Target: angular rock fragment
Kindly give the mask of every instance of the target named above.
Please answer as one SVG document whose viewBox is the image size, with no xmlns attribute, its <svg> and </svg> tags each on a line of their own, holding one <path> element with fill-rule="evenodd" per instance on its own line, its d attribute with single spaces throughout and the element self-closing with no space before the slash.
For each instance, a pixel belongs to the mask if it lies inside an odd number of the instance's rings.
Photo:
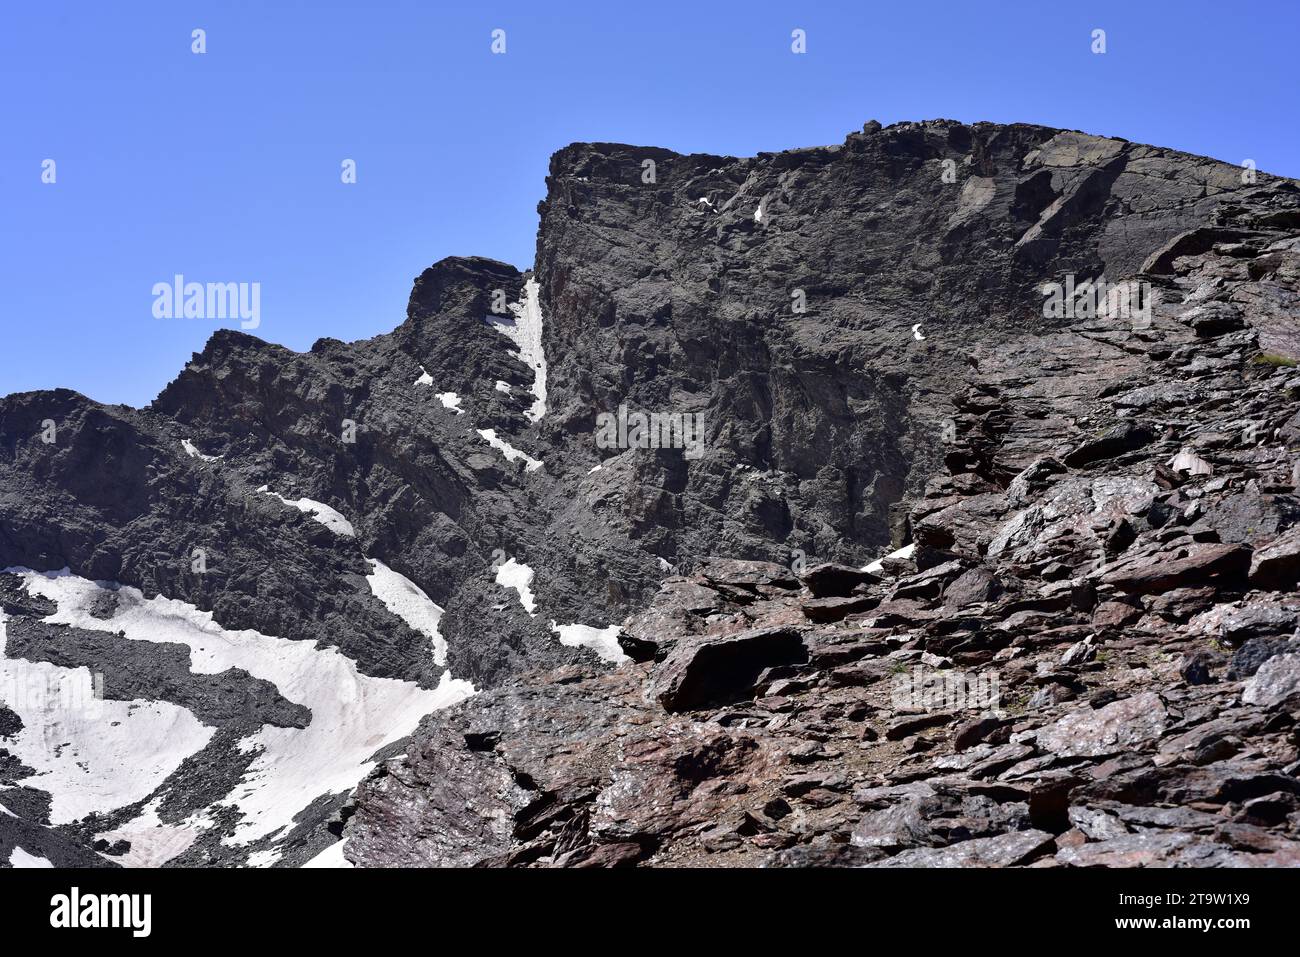
<svg viewBox="0 0 1300 957">
<path fill-rule="evenodd" d="M 973 839 L 942 848 L 921 848 L 905 851 L 869 867 L 1006 867 L 1024 865 L 1054 848 L 1054 836 L 1044 831 L 1031 830 L 1011 832 L 991 837 Z"/>
<path fill-rule="evenodd" d="M 1093 463 L 1113 458 L 1139 449 L 1153 441 L 1156 437 L 1154 431 L 1148 427 L 1135 422 L 1126 420 L 1108 429 L 1075 447 L 1063 460 L 1064 464 L 1072 468 L 1082 468 Z"/>
<path fill-rule="evenodd" d="M 1300 580 L 1300 528 L 1291 528 L 1269 543 L 1262 546 L 1253 554 L 1249 570 L 1250 583 L 1256 587 L 1277 590 L 1294 588 Z"/>
<path fill-rule="evenodd" d="M 1060 757 L 1094 757 L 1120 753 L 1157 737 L 1163 733 L 1167 723 L 1166 707 L 1155 692 L 1144 692 L 1118 701 L 1096 710 L 1086 709 L 1073 712 L 1053 724 L 1039 730 L 1036 741 L 1039 748 Z"/>
<path fill-rule="evenodd" d="M 1177 588 L 1206 583 L 1240 584 L 1244 579 L 1251 563 L 1251 549 L 1246 545 L 1231 543 L 1195 545 L 1181 551 L 1181 557 L 1157 554 L 1125 563 L 1103 575 L 1103 582 L 1127 592 L 1141 594 L 1165 592 Z"/>
<path fill-rule="evenodd" d="M 815 598 L 846 597 L 853 594 L 855 588 L 871 584 L 880 580 L 880 575 L 862 569 L 835 563 L 823 563 L 810 568 L 799 578 Z"/>
<path fill-rule="evenodd" d="M 756 628 L 727 636 L 702 636 L 683 639 L 655 670 L 648 688 L 648 695 L 670 712 L 689 710 L 735 701 L 753 694 L 757 678 L 767 668 L 807 661 L 808 653 L 798 629 L 786 626 Z"/>
<path fill-rule="evenodd" d="M 1242 690 L 1242 703 L 1270 707 L 1300 695 L 1300 653 L 1285 653 L 1270 658 L 1260 665 L 1257 671 L 1245 683 Z"/>
</svg>

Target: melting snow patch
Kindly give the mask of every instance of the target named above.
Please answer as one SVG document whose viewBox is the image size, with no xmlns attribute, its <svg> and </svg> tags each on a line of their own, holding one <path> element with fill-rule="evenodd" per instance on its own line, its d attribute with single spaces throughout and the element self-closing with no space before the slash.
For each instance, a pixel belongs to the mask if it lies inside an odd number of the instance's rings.
<svg viewBox="0 0 1300 957">
<path fill-rule="evenodd" d="M 520 301 L 509 306 L 514 317 L 512 322 L 489 316 L 488 322 L 501 333 L 509 337 L 519 350 L 516 357 L 533 371 L 534 379 L 531 390 L 535 398 L 531 408 L 526 414 L 531 421 L 539 421 L 547 412 L 547 368 L 542 341 L 543 320 L 539 298 L 539 284 L 531 278 L 526 281 Z"/>
<path fill-rule="evenodd" d="M 498 391 L 502 392 L 508 395 L 512 394 L 512 387 L 507 382 L 500 380 L 496 380 L 494 388 Z"/>
<path fill-rule="evenodd" d="M 207 455 L 199 451 L 189 439 L 183 439 L 181 443 L 184 449 L 189 456 L 193 458 L 195 457 L 207 462 L 211 462 L 219 460 L 222 456 Z"/>
<path fill-rule="evenodd" d="M 589 470 L 588 474 L 592 474 L 603 469 L 603 462 L 602 464 L 598 464 Z"/>
<path fill-rule="evenodd" d="M 552 631 L 558 633 L 560 644 L 571 647 L 588 647 L 603 660 L 615 664 L 620 664 L 631 659 L 622 651 L 617 639 L 621 629 L 616 625 L 601 629 L 579 624 L 559 625 L 552 621 L 550 625 Z"/>
<path fill-rule="evenodd" d="M 345 858 L 343 852 L 346 841 L 339 841 L 326 848 L 317 855 L 303 864 L 302 868 L 354 868 L 353 864 Z"/>
<path fill-rule="evenodd" d="M 431 639 L 434 663 L 440 666 L 445 666 L 448 645 L 439 632 L 439 625 L 444 609 L 432 601 L 422 589 L 408 578 L 393 570 L 377 559 L 367 559 L 374 569 L 367 579 L 372 591 L 392 613 L 404 620 L 411 628 L 424 634 Z"/>
<path fill-rule="evenodd" d="M 290 500 L 273 492 L 269 491 L 269 487 L 264 485 L 256 490 L 277 498 L 281 501 L 309 515 L 338 535 L 355 538 L 355 530 L 351 523 L 339 512 L 326 504 L 305 498 Z"/>
<path fill-rule="evenodd" d="M 464 414 L 464 410 L 459 408 L 461 401 L 459 395 L 453 392 L 445 392 L 443 393 L 437 393 L 435 397 L 441 402 L 444 407 L 454 410 L 458 414 Z"/>
<path fill-rule="evenodd" d="M 119 587 L 119 609 L 110 623 L 94 618 L 89 612 L 99 588 L 93 581 L 67 575 L 51 578 L 27 571 L 23 577 L 30 592 L 57 601 L 59 611 L 45 620 L 93 630 L 121 632 L 129 640 L 178 643 L 190 647 L 192 672 L 213 675 L 235 667 L 273 683 L 284 697 L 311 709 L 312 719 L 306 729 L 265 726 L 239 743 L 242 750 L 257 754 L 236 787 L 218 803 L 234 805 L 243 814 L 227 844 L 244 845 L 292 828 L 295 816 L 321 795 L 349 793 L 374 766 L 371 759 L 377 750 L 412 733 L 423 716 L 463 700 L 474 692 L 470 682 L 453 680 L 446 672 L 436 690 L 423 689 L 411 682 L 361 675 L 355 663 L 333 648 L 319 648 L 315 642 L 274 638 L 252 630 L 226 630 L 193 605 L 159 596 L 146 600 L 137 588 Z M 142 769 L 152 762 L 178 764 L 175 753 L 192 744 L 171 728 L 159 741 L 148 724 L 128 731 L 133 750 L 94 775 L 79 772 L 82 792 L 90 791 L 98 780 L 112 780 L 115 768 L 127 768 L 137 801 L 162 782 L 142 780 Z M 99 719 L 92 727 L 97 738 L 110 737 L 115 730 Z M 135 711 L 137 717 L 160 704 L 151 702 Z M 61 739 L 44 734 L 47 749 Z M 98 800 L 96 809 L 105 810 L 110 801 Z M 202 728 L 204 744 L 214 729 Z"/>
<path fill-rule="evenodd" d="M 247 866 L 254 868 L 269 868 L 278 861 L 282 853 L 279 849 L 273 848 L 266 850 L 262 850 L 251 853 L 248 857 L 247 862 Z"/>
<path fill-rule="evenodd" d="M 872 573 L 880 573 L 883 569 L 883 561 L 886 559 L 896 558 L 901 559 L 909 559 L 913 557 L 916 547 L 915 543 L 906 546 L 889 554 L 883 558 L 870 563 L 862 568 L 861 571 Z"/>
<path fill-rule="evenodd" d="M 95 811 L 108 812 L 146 798 L 188 757 L 205 747 L 216 729 L 202 725 L 188 710 L 166 702 L 141 700 L 119 701 L 97 697 L 90 669 L 65 667 L 5 657 L 7 616 L 0 611 L 0 697 L 23 721 L 23 728 L 3 745 L 23 764 L 35 770 L 35 775 L 14 782 L 51 793 L 51 824 L 70 824 Z M 37 573 L 15 568 L 7 570 L 32 577 Z"/>
<path fill-rule="evenodd" d="M 494 429 L 478 429 L 478 434 L 492 446 L 502 452 L 507 461 L 513 461 L 520 458 L 526 462 L 526 471 L 534 471 L 542 467 L 544 463 L 515 448 L 508 442 L 497 437 Z"/>
<path fill-rule="evenodd" d="M 762 221 L 762 208 L 761 203 L 757 208 L 754 215 L 754 221 L 761 223 Z"/>
<path fill-rule="evenodd" d="M 420 365 L 421 375 L 415 381 L 414 385 L 424 385 L 431 386 L 433 385 L 433 381 L 432 377 L 422 365 Z"/>
<path fill-rule="evenodd" d="M 504 587 L 515 589 L 519 594 L 520 603 L 529 614 L 535 616 L 536 602 L 530 587 L 534 577 L 534 571 L 527 565 L 517 562 L 514 558 L 510 559 L 497 569 L 496 583 Z"/>
<path fill-rule="evenodd" d="M 15 847 L 9 859 L 10 866 L 16 869 L 21 868 L 53 868 L 53 864 L 48 859 L 28 853 L 19 847 Z"/>
<path fill-rule="evenodd" d="M 96 834 L 96 839 L 102 839 L 111 844 L 124 839 L 131 844 L 126 854 L 110 858 L 125 867 L 158 867 L 187 850 L 195 841 L 201 832 L 212 828 L 212 823 L 203 812 L 198 812 L 176 824 L 165 824 L 156 814 L 162 798 L 155 798 L 145 805 L 140 815 L 117 829 Z"/>
</svg>

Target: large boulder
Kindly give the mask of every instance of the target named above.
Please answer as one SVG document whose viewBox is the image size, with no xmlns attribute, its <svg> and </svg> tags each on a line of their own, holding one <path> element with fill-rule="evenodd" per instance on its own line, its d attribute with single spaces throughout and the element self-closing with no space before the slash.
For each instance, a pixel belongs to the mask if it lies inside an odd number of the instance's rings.
<svg viewBox="0 0 1300 957">
<path fill-rule="evenodd" d="M 1153 692 L 1145 692 L 1112 703 L 1096 710 L 1086 709 L 1073 712 L 1038 732 L 1037 743 L 1040 749 L 1060 757 L 1100 756 L 1120 753 L 1159 737 L 1164 732 L 1167 722 L 1167 711 L 1160 697 Z"/>
<path fill-rule="evenodd" d="M 726 636 L 702 636 L 683 639 L 652 674 L 648 695 L 670 712 L 686 711 L 738 700 L 753 694 L 758 677 L 766 668 L 807 661 L 808 653 L 798 629 L 788 626 L 756 628 Z"/>
<path fill-rule="evenodd" d="M 1258 549 L 1253 555 L 1249 570 L 1250 583 L 1256 587 L 1277 590 L 1292 589 L 1300 578 L 1300 528 L 1291 528 L 1271 542 Z"/>
<path fill-rule="evenodd" d="M 1114 458 L 1141 448 L 1153 441 L 1156 436 L 1152 429 L 1144 425 L 1126 420 L 1079 444 L 1063 460 L 1066 465 L 1072 468 L 1082 468 L 1096 462 Z"/>
<path fill-rule="evenodd" d="M 1120 565 L 1103 576 L 1103 582 L 1127 592 L 1140 594 L 1159 593 L 1187 586 L 1210 583 L 1232 583 L 1244 581 L 1251 562 L 1251 548 L 1241 543 L 1212 543 L 1192 546 L 1177 551 L 1172 555 L 1165 553 L 1148 554 Z"/>
</svg>

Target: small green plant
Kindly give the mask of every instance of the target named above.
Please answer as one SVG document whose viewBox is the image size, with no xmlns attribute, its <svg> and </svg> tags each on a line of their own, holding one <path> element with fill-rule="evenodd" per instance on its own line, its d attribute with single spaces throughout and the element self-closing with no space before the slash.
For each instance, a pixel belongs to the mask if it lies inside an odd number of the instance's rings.
<svg viewBox="0 0 1300 957">
<path fill-rule="evenodd" d="M 1279 354 L 1267 353 L 1260 353 L 1252 358 L 1252 363 L 1256 365 L 1265 365 L 1277 367 L 1286 367 L 1290 368 L 1300 365 L 1300 361 Z"/>
</svg>

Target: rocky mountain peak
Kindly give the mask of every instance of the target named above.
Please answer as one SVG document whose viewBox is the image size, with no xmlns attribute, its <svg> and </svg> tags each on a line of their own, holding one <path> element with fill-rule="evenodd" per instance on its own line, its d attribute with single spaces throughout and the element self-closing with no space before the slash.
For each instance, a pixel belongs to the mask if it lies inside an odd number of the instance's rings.
<svg viewBox="0 0 1300 957">
<path fill-rule="evenodd" d="M 1295 852 L 1293 711 L 1297 494 L 1290 446 L 1298 415 L 1300 196 L 1295 182 L 1175 151 L 1046 127 L 938 121 L 867 126 L 838 145 L 734 158 L 604 143 L 570 145 L 552 157 L 532 270 L 477 257 L 442 259 L 415 279 L 405 320 L 389 334 L 294 352 L 237 331 L 218 331 L 147 410 L 101 406 L 65 389 L 0 399 L 0 664 L 15 674 L 38 663 L 102 677 L 99 701 L 154 700 L 123 749 L 171 721 L 177 747 L 92 809 L 39 738 L 55 710 L 6 701 L 0 741 L 0 804 L 59 861 L 104 861 L 97 840 L 138 864 L 164 831 L 172 863 L 305 862 L 341 834 L 355 863 L 619 864 L 725 861 L 992 864 L 1291 860 Z M 894 679 L 921 669 L 975 684 L 976 704 L 934 701 Z M 69 755 L 99 774 L 139 755 L 99 750 L 89 734 Z M 320 728 L 306 712 L 347 723 L 330 762 L 311 764 Z M 337 687 L 376 707 L 336 715 Z M 258 776 L 257 753 L 275 757 L 277 774 Z"/>
</svg>

